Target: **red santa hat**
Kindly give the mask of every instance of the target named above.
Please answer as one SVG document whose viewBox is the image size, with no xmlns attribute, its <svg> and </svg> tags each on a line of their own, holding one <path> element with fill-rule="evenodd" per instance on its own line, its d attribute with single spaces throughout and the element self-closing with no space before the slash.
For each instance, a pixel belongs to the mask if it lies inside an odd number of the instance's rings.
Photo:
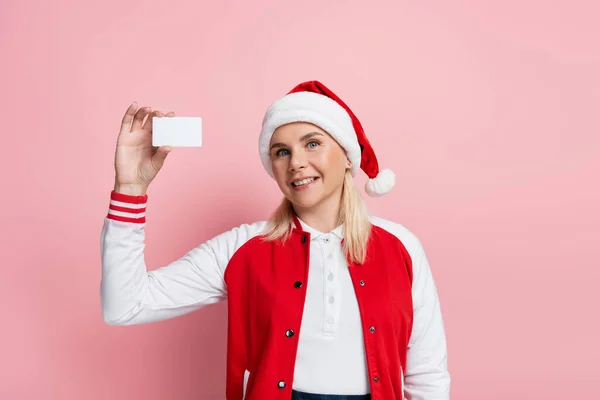
<svg viewBox="0 0 600 400">
<path fill-rule="evenodd" d="M 365 134 L 361 124 L 349 107 L 337 96 L 320 82 L 316 81 L 308 81 L 298 85 L 286 95 L 280 98 L 270 105 L 265 114 L 259 139 L 259 150 L 262 163 L 269 175 L 274 177 L 271 165 L 269 145 L 274 131 L 280 126 L 294 122 L 308 122 L 320 127 L 336 140 L 345 150 L 348 157 L 352 164 L 351 173 L 354 177 L 360 166 L 369 178 L 365 186 L 368 195 L 374 197 L 381 196 L 389 192 L 395 184 L 395 175 L 391 170 L 387 169 L 380 170 L 375 154 Z"/>
</svg>

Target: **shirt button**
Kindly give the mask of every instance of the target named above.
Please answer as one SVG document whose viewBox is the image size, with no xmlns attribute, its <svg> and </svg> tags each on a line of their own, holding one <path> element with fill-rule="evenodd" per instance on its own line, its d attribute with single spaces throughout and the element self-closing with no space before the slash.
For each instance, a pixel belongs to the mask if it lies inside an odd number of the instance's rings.
<svg viewBox="0 0 600 400">
<path fill-rule="evenodd" d="M 332 260 L 333 259 L 333 255 L 331 254 L 330 254 L 327 256 L 328 260 Z"/>
<path fill-rule="evenodd" d="M 331 296 L 329 298 L 329 303 L 332 304 L 334 303 L 334 298 L 335 297 Z"/>
<path fill-rule="evenodd" d="M 333 317 L 329 316 L 331 317 L 328 317 L 327 321 L 329 324 L 333 324 L 334 321 Z"/>
<path fill-rule="evenodd" d="M 303 244 L 307 242 L 307 237 L 308 236 L 304 235 L 301 240 L 301 241 Z"/>
<path fill-rule="evenodd" d="M 378 376 L 375 376 L 374 378 L 374 382 L 378 382 L 379 380 Z"/>
<path fill-rule="evenodd" d="M 369 330 L 370 330 L 371 333 L 374 333 L 375 331 L 375 327 L 373 326 L 371 326 Z"/>
<path fill-rule="evenodd" d="M 330 281 L 332 281 L 334 277 L 331 271 L 328 275 L 327 279 Z"/>
<path fill-rule="evenodd" d="M 360 280 L 359 284 L 362 286 L 366 285 L 365 284 L 365 281 L 364 280 Z"/>
<path fill-rule="evenodd" d="M 290 329 L 291 330 L 287 330 L 286 333 L 286 335 L 288 338 L 293 337 L 295 333 L 294 332 L 294 331 Z"/>
<path fill-rule="evenodd" d="M 322 240 L 324 240 L 324 242 L 328 243 L 329 242 L 329 238 L 326 237 Z"/>
<path fill-rule="evenodd" d="M 285 388 L 286 387 L 286 383 L 283 381 L 279 381 L 278 383 L 278 387 L 281 389 Z"/>
<path fill-rule="evenodd" d="M 298 281 L 297 280 L 294 284 L 294 287 L 297 288 L 297 289 L 302 287 L 302 282 Z"/>
</svg>

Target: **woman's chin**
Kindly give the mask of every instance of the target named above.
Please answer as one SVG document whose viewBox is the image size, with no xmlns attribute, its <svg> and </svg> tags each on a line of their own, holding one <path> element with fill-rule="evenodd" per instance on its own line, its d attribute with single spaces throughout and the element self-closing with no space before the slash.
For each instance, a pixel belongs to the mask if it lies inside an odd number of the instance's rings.
<svg viewBox="0 0 600 400">
<path fill-rule="evenodd" d="M 319 202 L 319 198 L 313 195 L 307 196 L 302 194 L 292 193 L 288 198 L 293 205 L 300 208 L 305 209 L 309 209 L 315 206 Z"/>
</svg>

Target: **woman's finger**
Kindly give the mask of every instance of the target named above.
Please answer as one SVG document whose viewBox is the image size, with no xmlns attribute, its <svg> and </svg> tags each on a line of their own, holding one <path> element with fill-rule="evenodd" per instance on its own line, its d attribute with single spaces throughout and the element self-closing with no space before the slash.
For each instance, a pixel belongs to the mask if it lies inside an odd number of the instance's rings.
<svg viewBox="0 0 600 400">
<path fill-rule="evenodd" d="M 120 128 L 120 135 L 124 135 L 130 132 L 131 127 L 131 123 L 136 112 L 137 108 L 137 102 L 134 101 L 132 104 L 130 104 L 125 113 L 122 119 L 121 127 Z"/>
<path fill-rule="evenodd" d="M 143 121 L 145 116 L 151 112 L 151 108 L 149 107 L 142 107 L 135 113 L 132 124 L 131 129 L 131 131 L 138 130 L 142 128 Z"/>
<path fill-rule="evenodd" d="M 155 116 L 162 117 L 163 113 L 158 110 L 154 110 L 153 112 L 148 115 L 148 117 L 144 123 L 143 127 L 142 129 L 148 133 L 152 133 L 152 122 L 153 124 L 152 118 Z"/>
</svg>

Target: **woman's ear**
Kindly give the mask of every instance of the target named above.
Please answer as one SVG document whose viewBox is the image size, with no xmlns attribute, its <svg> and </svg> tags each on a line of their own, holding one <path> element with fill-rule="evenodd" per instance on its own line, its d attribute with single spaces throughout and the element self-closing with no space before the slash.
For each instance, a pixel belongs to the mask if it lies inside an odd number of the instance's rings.
<svg viewBox="0 0 600 400">
<path fill-rule="evenodd" d="M 352 168 L 352 164 L 350 160 L 348 158 L 346 161 L 346 167 L 347 169 L 351 169 Z"/>
</svg>

